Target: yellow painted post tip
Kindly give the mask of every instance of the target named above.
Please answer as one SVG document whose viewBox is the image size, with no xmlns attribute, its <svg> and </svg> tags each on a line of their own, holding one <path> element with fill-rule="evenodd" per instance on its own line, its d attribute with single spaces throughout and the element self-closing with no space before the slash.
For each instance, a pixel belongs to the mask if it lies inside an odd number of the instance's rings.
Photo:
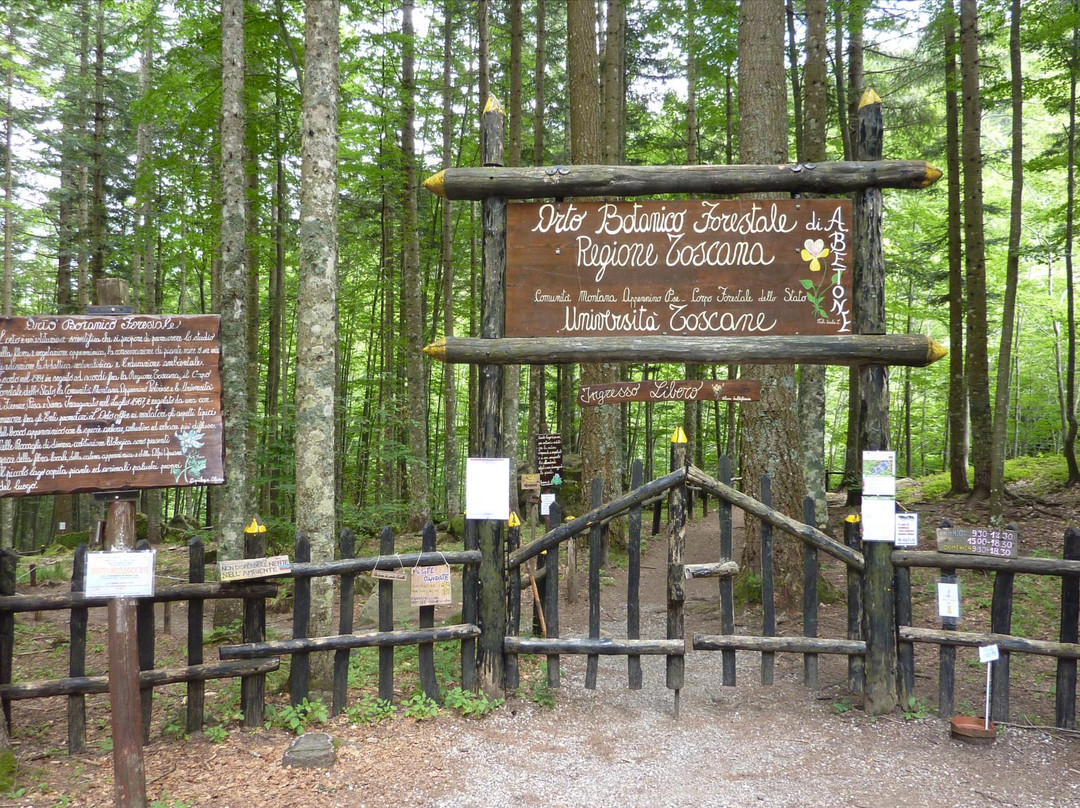
<svg viewBox="0 0 1080 808">
<path fill-rule="evenodd" d="M 845 519 L 846 522 L 851 523 L 857 523 L 861 521 L 859 514 L 849 514 Z"/>
<path fill-rule="evenodd" d="M 502 114 L 505 112 L 503 107 L 497 98 L 493 95 L 489 95 L 483 111 L 484 114 L 491 112 Z"/>
<path fill-rule="evenodd" d="M 948 349 L 935 341 L 931 340 L 928 351 L 928 364 L 932 364 L 940 360 L 948 354 Z"/>
<path fill-rule="evenodd" d="M 520 527 L 521 521 L 516 512 L 511 511 L 508 521 L 508 526 L 511 528 L 515 528 Z"/>
<path fill-rule="evenodd" d="M 881 104 L 882 100 L 872 88 L 867 88 L 864 92 L 860 101 L 859 108 L 861 109 L 866 106 L 874 104 Z"/>
<path fill-rule="evenodd" d="M 446 344 L 445 337 L 423 348 L 423 352 L 434 359 L 441 361 L 445 361 L 446 353 Z"/>
<path fill-rule="evenodd" d="M 687 436 L 681 425 L 674 430 L 671 440 L 672 444 L 684 444 L 689 442 Z"/>
<path fill-rule="evenodd" d="M 932 164 L 927 163 L 927 165 L 924 183 L 924 187 L 928 187 L 938 181 L 943 175 L 942 171 Z"/>
<path fill-rule="evenodd" d="M 446 171 L 442 170 L 428 178 L 423 183 L 424 188 L 440 197 L 445 198 L 445 177 Z"/>
<path fill-rule="evenodd" d="M 253 517 L 252 521 L 245 529 L 245 533 L 253 534 L 266 532 L 266 526 L 260 523 L 257 517 Z"/>
</svg>

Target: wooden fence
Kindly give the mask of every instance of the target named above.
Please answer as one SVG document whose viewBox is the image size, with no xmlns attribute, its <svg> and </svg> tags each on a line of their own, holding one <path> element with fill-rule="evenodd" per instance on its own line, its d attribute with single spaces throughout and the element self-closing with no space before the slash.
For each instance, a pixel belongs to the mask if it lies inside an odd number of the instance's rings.
<svg viewBox="0 0 1080 808">
<path fill-rule="evenodd" d="M 392 701 L 394 646 L 418 645 L 421 684 L 428 697 L 438 699 L 433 652 L 434 642 L 457 641 L 462 644 L 462 685 L 474 689 L 476 673 L 473 643 L 480 632 L 475 623 L 476 597 L 463 603 L 463 624 L 434 627 L 434 606 L 420 607 L 420 627 L 414 630 L 394 630 L 392 581 L 381 580 L 378 585 L 379 631 L 353 633 L 354 595 L 353 579 L 357 573 L 443 564 L 462 565 L 465 590 L 475 592 L 480 556 L 477 550 L 438 552 L 435 547 L 435 527 L 429 523 L 424 529 L 421 553 L 395 554 L 393 532 L 388 527 L 381 535 L 379 556 L 354 558 L 355 534 L 347 529 L 341 535 L 340 560 L 310 563 L 310 543 L 306 536 L 298 534 L 291 572 L 275 579 L 291 578 L 295 581 L 292 639 L 266 642 L 266 601 L 278 595 L 278 583 L 268 580 L 250 583 L 205 583 L 205 554 L 202 541 L 194 538 L 189 545 L 189 583 L 157 588 L 154 596 L 138 600 L 136 620 L 144 740 L 149 740 L 153 687 L 187 682 L 186 731 L 198 732 L 204 725 L 204 688 L 205 680 L 242 677 L 241 697 L 244 726 L 261 726 L 265 716 L 265 674 L 278 669 L 280 656 L 291 655 L 290 694 L 294 707 L 310 695 L 308 656 L 313 651 L 335 650 L 332 713 L 345 710 L 351 648 L 380 647 L 378 697 Z M 107 598 L 87 598 L 82 592 L 87 547 L 81 546 L 75 553 L 71 592 L 58 595 L 15 595 L 16 553 L 0 551 L 0 698 L 9 727 L 12 701 L 66 695 L 68 699 L 68 749 L 71 755 L 86 752 L 85 695 L 108 692 L 108 676 L 86 676 L 88 609 L 108 606 Z M 50 610 L 70 611 L 69 677 L 55 680 L 14 682 L 15 615 Z M 187 601 L 187 667 L 155 669 L 154 604 Z M 223 598 L 243 600 L 242 643 L 220 647 L 220 662 L 204 662 L 203 602 Z M 310 638 L 310 579 L 321 576 L 339 576 L 339 635 Z M 257 536 L 248 535 L 244 556 L 254 558 L 265 554 Z"/>
</svg>

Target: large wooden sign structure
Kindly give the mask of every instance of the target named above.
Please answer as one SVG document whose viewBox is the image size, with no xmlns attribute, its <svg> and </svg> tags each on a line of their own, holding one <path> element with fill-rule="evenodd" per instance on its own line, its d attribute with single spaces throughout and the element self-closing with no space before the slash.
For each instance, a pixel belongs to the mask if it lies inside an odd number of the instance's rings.
<svg viewBox="0 0 1080 808">
<path fill-rule="evenodd" d="M 519 203 L 507 207 L 506 337 L 603 336 L 745 336 L 851 334 L 852 326 L 850 240 L 851 201 L 819 198 L 815 200 L 767 200 Z"/>
<path fill-rule="evenodd" d="M 130 315 L 126 316 L 57 316 L 0 318 L 0 496 L 123 490 L 223 482 L 219 319 L 217 315 L 183 316 Z"/>
</svg>

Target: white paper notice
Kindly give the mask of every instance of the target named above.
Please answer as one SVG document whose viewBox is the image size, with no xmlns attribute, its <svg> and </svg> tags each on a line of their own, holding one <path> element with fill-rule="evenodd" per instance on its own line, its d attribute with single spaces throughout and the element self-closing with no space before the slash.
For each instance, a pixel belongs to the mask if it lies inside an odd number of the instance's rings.
<svg viewBox="0 0 1080 808">
<path fill-rule="evenodd" d="M 540 497 L 540 514 L 547 517 L 550 513 L 550 508 L 556 499 L 556 495 L 553 493 L 542 493 Z"/>
<path fill-rule="evenodd" d="M 911 512 L 901 512 L 895 514 L 895 546 L 900 547 L 914 548 L 918 546 L 918 514 Z"/>
<path fill-rule="evenodd" d="M 895 537 L 895 500 L 890 497 L 869 497 L 864 495 L 862 500 L 861 515 L 863 530 L 863 541 L 893 542 Z"/>
<path fill-rule="evenodd" d="M 945 583 L 939 582 L 937 586 L 938 588 L 938 601 L 939 617 L 960 619 L 960 606 L 959 585 L 956 583 Z"/>
<path fill-rule="evenodd" d="M 864 451 L 862 455 L 863 489 L 863 496 L 886 496 L 895 497 L 896 490 L 895 467 L 895 451 Z"/>
<path fill-rule="evenodd" d="M 985 664 L 991 662 L 996 661 L 1000 658 L 999 647 L 996 643 L 988 646 L 979 646 L 979 652 L 980 662 Z"/>
<path fill-rule="evenodd" d="M 508 520 L 510 511 L 509 507 L 510 493 L 510 458 L 467 458 L 466 475 L 466 518 L 471 519 Z"/>
<path fill-rule="evenodd" d="M 85 595 L 89 597 L 151 597 L 154 593 L 154 568 L 156 551 L 145 552 L 96 552 L 88 553 L 86 562 Z"/>
</svg>

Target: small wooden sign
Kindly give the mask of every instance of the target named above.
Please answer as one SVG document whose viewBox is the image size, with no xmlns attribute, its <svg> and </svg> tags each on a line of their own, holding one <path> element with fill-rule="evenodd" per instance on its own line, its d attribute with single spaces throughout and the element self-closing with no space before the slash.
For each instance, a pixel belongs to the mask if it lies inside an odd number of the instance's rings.
<svg viewBox="0 0 1080 808">
<path fill-rule="evenodd" d="M 582 386 L 579 393 L 578 402 L 580 406 L 595 406 L 628 402 L 736 401 L 734 402 L 759 401 L 761 385 L 759 380 L 693 380 L 671 381 L 655 380 Z"/>
<path fill-rule="evenodd" d="M 1002 557 L 1016 557 L 1018 553 L 1018 536 L 1016 531 L 988 528 L 957 528 L 938 528 L 936 532 L 937 545 L 940 552 L 978 554 Z"/>
<path fill-rule="evenodd" d="M 563 451 L 561 435 L 557 433 L 538 433 L 536 437 L 536 459 L 537 467 L 540 477 L 540 484 L 545 487 L 562 485 L 563 470 Z"/>
<path fill-rule="evenodd" d="M 284 554 L 279 556 L 249 559 L 229 560 L 223 560 L 218 562 L 219 580 L 223 582 L 275 576 L 289 573 L 291 569 L 290 558 Z"/>
<path fill-rule="evenodd" d="M 223 483 L 220 316 L 131 315 L 119 316 L 0 317 L 0 496 L 106 491 Z"/>
<path fill-rule="evenodd" d="M 506 337 L 673 336 L 827 335 L 852 333 L 851 252 L 851 201 L 837 199 L 793 200 L 692 200 L 516 203 L 508 206 L 506 273 Z"/>
<path fill-rule="evenodd" d="M 407 580 L 407 574 L 405 570 L 400 568 L 394 569 L 376 569 L 371 571 L 370 577 L 378 580 L 401 581 Z"/>
<path fill-rule="evenodd" d="M 520 486 L 521 490 L 530 491 L 539 491 L 541 487 L 540 474 L 536 473 L 524 473 L 520 475 Z"/>
<path fill-rule="evenodd" d="M 412 582 L 410 598 L 410 605 L 415 606 L 447 605 L 452 603 L 451 580 L 451 573 L 449 565 L 437 565 L 433 566 L 424 566 L 412 568 Z"/>
</svg>

